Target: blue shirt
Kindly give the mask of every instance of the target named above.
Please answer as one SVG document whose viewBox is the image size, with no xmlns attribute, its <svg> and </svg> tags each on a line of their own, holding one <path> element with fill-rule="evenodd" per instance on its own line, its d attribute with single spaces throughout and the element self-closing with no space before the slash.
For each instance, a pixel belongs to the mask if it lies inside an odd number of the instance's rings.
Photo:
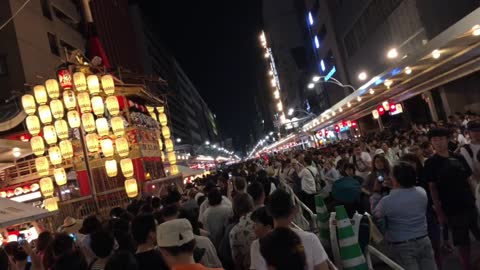
<svg viewBox="0 0 480 270">
<path fill-rule="evenodd" d="M 385 221 L 385 239 L 389 242 L 400 242 L 428 235 L 427 227 L 426 212 L 428 201 L 427 195 L 424 189 L 420 187 L 413 187 L 411 188 L 400 188 L 391 190 L 390 194 L 382 198 L 379 194 L 372 195 L 370 199 L 374 217 Z"/>
</svg>

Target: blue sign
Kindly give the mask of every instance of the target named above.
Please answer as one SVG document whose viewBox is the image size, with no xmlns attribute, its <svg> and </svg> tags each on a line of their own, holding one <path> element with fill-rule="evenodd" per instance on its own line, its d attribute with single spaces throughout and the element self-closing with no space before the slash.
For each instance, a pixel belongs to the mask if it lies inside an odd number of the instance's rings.
<svg viewBox="0 0 480 270">
<path fill-rule="evenodd" d="M 334 75 L 336 71 L 336 67 L 334 65 L 333 67 L 324 78 L 325 81 L 327 81 Z"/>
</svg>

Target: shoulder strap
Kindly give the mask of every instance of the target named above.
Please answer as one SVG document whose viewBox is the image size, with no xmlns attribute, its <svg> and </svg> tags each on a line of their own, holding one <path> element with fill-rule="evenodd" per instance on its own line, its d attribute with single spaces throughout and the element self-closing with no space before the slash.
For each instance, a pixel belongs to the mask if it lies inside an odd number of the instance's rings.
<svg viewBox="0 0 480 270">
<path fill-rule="evenodd" d="M 316 175 L 307 167 L 305 167 L 312 175 L 315 179 L 316 177 Z"/>
</svg>

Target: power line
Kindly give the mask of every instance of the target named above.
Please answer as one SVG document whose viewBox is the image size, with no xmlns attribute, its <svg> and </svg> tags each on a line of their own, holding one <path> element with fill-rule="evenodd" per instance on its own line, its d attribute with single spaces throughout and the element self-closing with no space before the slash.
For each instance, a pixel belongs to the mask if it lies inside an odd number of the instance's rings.
<svg viewBox="0 0 480 270">
<path fill-rule="evenodd" d="M 21 10 L 22 12 L 22 10 L 30 1 L 31 0 L 26 0 L 22 6 L 13 14 L 11 18 L 8 19 L 4 24 L 0 26 L 0 31 L 11 21 L 18 15 Z"/>
</svg>

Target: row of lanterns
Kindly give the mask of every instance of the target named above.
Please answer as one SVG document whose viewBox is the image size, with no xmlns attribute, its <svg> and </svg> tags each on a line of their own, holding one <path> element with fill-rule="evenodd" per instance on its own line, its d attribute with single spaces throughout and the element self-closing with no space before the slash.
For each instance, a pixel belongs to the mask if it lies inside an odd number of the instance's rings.
<svg viewBox="0 0 480 270">
<path fill-rule="evenodd" d="M 398 114 L 403 112 L 403 108 L 401 104 L 399 102 L 398 104 L 387 102 L 389 101 L 385 101 L 380 105 L 379 105 L 376 109 L 372 111 L 372 115 L 374 119 L 377 119 L 381 116 L 385 114 L 385 112 L 389 111 L 392 114 Z"/>
</svg>

